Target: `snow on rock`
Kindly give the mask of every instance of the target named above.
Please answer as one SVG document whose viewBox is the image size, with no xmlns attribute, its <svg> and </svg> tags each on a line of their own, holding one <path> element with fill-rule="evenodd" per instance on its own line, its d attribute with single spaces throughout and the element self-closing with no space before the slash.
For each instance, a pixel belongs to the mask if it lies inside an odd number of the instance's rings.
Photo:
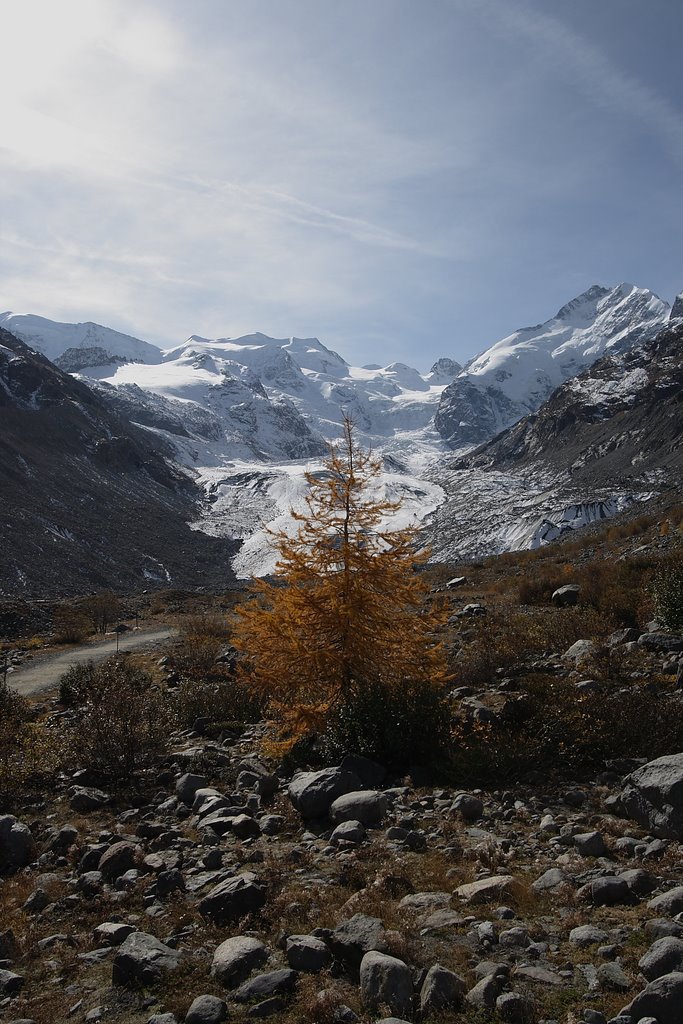
<svg viewBox="0 0 683 1024">
<path fill-rule="evenodd" d="M 538 408 L 560 384 L 584 370 L 604 354 L 619 352 L 650 339 L 666 324 L 670 310 L 669 305 L 647 289 L 622 284 L 610 289 L 595 285 L 560 309 L 556 316 L 542 324 L 516 331 L 471 360 L 444 392 L 435 419 L 436 428 L 452 447 L 481 443 Z"/>
<path fill-rule="evenodd" d="M 17 337 L 30 347 L 46 356 L 54 362 L 69 350 L 95 350 L 93 358 L 100 359 L 105 355 L 107 363 L 116 359 L 150 363 L 161 362 L 161 350 L 155 346 L 139 339 L 91 322 L 75 324 L 56 322 L 37 315 L 8 312 L 0 313 L 0 325 Z"/>
</svg>

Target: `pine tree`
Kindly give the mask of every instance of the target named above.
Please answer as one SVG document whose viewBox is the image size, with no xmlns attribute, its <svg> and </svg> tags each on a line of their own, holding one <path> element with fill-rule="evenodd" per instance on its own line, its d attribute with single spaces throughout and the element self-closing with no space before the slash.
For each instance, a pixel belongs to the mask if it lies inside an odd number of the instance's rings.
<svg viewBox="0 0 683 1024">
<path fill-rule="evenodd" d="M 279 554 L 274 581 L 255 581 L 255 598 L 239 610 L 232 642 L 247 656 L 244 670 L 250 683 L 267 698 L 275 728 L 285 750 L 303 736 L 321 731 L 334 710 L 348 706 L 370 686 L 390 703 L 405 687 L 417 684 L 438 688 L 447 680 L 444 652 L 435 635 L 444 623 L 445 610 L 426 600 L 430 586 L 416 570 L 427 556 L 417 553 L 417 528 L 412 526 L 389 530 L 382 523 L 401 506 L 382 496 L 378 482 L 382 462 L 356 444 L 352 421 L 345 418 L 341 443 L 332 447 L 321 474 L 306 473 L 309 490 L 306 513 L 292 513 L 299 525 L 293 536 L 283 531 L 272 534 Z"/>
</svg>

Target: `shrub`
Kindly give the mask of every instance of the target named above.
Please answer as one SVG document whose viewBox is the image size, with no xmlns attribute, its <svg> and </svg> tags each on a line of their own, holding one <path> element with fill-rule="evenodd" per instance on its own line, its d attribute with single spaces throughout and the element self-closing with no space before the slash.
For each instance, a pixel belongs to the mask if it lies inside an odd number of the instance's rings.
<svg viewBox="0 0 683 1024">
<path fill-rule="evenodd" d="M 664 561 L 655 572 L 653 580 L 653 588 L 656 612 L 658 617 L 664 625 L 673 630 L 683 630 L 683 554 L 679 551 Z"/>
<path fill-rule="evenodd" d="M 92 681 L 95 670 L 95 665 L 93 661 L 72 664 L 59 680 L 59 693 L 61 703 L 68 707 L 83 703 L 86 698 L 88 688 Z"/>
<path fill-rule="evenodd" d="M 56 644 L 80 643 L 90 633 L 90 624 L 84 612 L 70 605 L 58 605 L 55 609 L 53 615 L 53 639 Z"/>
<path fill-rule="evenodd" d="M 108 591 L 106 591 L 95 595 L 88 600 L 88 612 L 90 616 L 94 630 L 104 634 L 109 626 L 120 613 L 121 604 L 116 595 Z"/>
<path fill-rule="evenodd" d="M 71 734 L 73 752 L 83 766 L 105 771 L 116 778 L 126 780 L 146 766 L 167 749 L 172 720 L 165 696 L 153 681 L 150 675 L 131 664 L 126 656 L 117 656 L 77 674 L 77 680 L 70 694 L 77 703 Z"/>
<path fill-rule="evenodd" d="M 44 786 L 60 768 L 63 750 L 58 736 L 52 736 L 41 722 L 32 720 L 30 706 L 26 700 L 8 687 L 0 685 L 0 809 L 4 809 L 13 798 L 27 789 Z"/>
<path fill-rule="evenodd" d="M 260 721 L 263 711 L 263 701 L 257 698 L 253 691 L 243 683 L 231 677 L 225 677 L 211 682 L 184 679 L 173 697 L 173 705 L 178 724 L 182 727 L 191 727 L 197 719 L 204 718 L 209 720 L 209 733 L 249 722 Z"/>
<path fill-rule="evenodd" d="M 443 692 L 424 682 L 412 683 L 407 680 L 402 688 L 389 692 L 380 684 L 368 685 L 359 689 L 354 697 L 334 710 L 329 720 L 320 744 L 326 760 L 335 761 L 345 753 L 357 753 L 376 761 L 393 770 L 405 769 L 415 765 L 431 765 L 440 760 L 449 743 L 451 710 Z"/>
</svg>

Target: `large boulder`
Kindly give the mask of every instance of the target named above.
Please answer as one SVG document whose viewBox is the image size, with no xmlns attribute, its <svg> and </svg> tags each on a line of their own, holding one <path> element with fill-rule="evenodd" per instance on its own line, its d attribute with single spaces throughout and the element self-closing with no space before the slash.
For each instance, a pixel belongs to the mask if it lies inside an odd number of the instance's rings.
<svg viewBox="0 0 683 1024">
<path fill-rule="evenodd" d="M 211 970 L 211 974 L 228 987 L 232 988 L 244 981 L 255 968 L 262 965 L 268 959 L 268 949 L 261 941 L 254 937 L 248 936 L 233 936 L 220 944 L 215 950 Z"/>
<path fill-rule="evenodd" d="M 162 980 L 163 976 L 179 966 L 181 955 L 178 951 L 172 949 L 150 934 L 139 932 L 135 932 L 128 936 L 118 950 L 114 959 L 112 973 L 112 985 L 131 987 L 155 984 Z"/>
<path fill-rule="evenodd" d="M 659 838 L 683 839 L 683 753 L 659 757 L 637 769 L 626 778 L 620 800 L 625 815 L 636 821 Z"/>
<path fill-rule="evenodd" d="M 36 855 L 35 842 L 28 826 L 20 822 L 12 815 L 1 815 L 0 820 L 0 872 L 6 873 L 17 871 L 31 863 Z"/>
<path fill-rule="evenodd" d="M 412 1012 L 413 984 L 411 970 L 404 962 L 396 958 L 380 952 L 370 951 L 363 957 L 360 967 L 360 988 L 363 1005 L 372 1011 L 377 1010 L 381 1006 L 388 1006 L 392 1013 L 407 1016 Z"/>
<path fill-rule="evenodd" d="M 666 936 L 656 940 L 639 961 L 639 967 L 643 975 L 648 981 L 652 981 L 667 974 L 683 971 L 683 940 L 673 936 Z"/>
<path fill-rule="evenodd" d="M 384 952 L 388 949 L 385 928 L 380 919 L 358 913 L 335 928 L 330 937 L 330 945 L 334 956 L 345 964 L 355 973 L 358 969 L 363 957 L 367 952 L 374 951 Z"/>
<path fill-rule="evenodd" d="M 423 1015 L 427 1017 L 430 1013 L 448 1010 L 459 1010 L 462 1006 L 467 990 L 467 986 L 463 979 L 453 972 L 438 964 L 432 966 L 427 973 L 420 992 L 420 1009 Z"/>
<path fill-rule="evenodd" d="M 221 882 L 208 892 L 198 904 L 198 908 L 203 917 L 211 920 L 220 927 L 236 922 L 241 918 L 258 910 L 264 905 L 266 898 L 266 887 L 249 871 Z"/>
<path fill-rule="evenodd" d="M 387 808 L 387 798 L 383 793 L 375 791 L 348 792 L 334 800 L 329 809 L 329 817 L 333 823 L 338 824 L 347 821 L 358 821 L 367 826 L 379 825 L 386 814 Z"/>
<path fill-rule="evenodd" d="M 658 1024 L 683 1024 L 683 972 L 672 972 L 654 980 L 625 1007 L 621 1010 L 620 1015 L 637 1022 L 644 1018 L 655 1018 Z"/>
<path fill-rule="evenodd" d="M 292 803 L 304 818 L 321 818 L 326 816 L 332 804 L 339 796 L 362 789 L 361 781 L 354 773 L 338 767 L 333 767 L 314 772 L 302 772 L 296 775 L 288 787 L 288 794 Z"/>
<path fill-rule="evenodd" d="M 552 604 L 559 608 L 575 606 L 578 602 L 580 594 L 580 586 L 576 584 L 567 584 L 555 590 L 551 597 Z"/>
<path fill-rule="evenodd" d="M 134 868 L 142 857 L 142 850 L 132 843 L 125 841 L 120 841 L 109 847 L 101 856 L 98 865 L 98 869 L 105 879 L 111 881 L 119 877 L 132 868 Z"/>
</svg>

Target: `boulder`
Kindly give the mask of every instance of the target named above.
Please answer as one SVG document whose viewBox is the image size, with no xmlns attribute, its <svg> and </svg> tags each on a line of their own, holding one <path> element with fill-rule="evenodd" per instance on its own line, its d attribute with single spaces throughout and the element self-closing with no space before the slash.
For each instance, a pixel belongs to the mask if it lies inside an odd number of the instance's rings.
<svg viewBox="0 0 683 1024">
<path fill-rule="evenodd" d="M 268 959 L 268 948 L 259 940 L 250 936 L 235 936 L 225 940 L 215 949 L 211 970 L 211 974 L 228 987 L 232 988 L 244 981 L 255 968 L 261 966 Z"/>
<path fill-rule="evenodd" d="M 120 841 L 109 847 L 101 856 L 98 865 L 98 869 L 106 880 L 111 881 L 119 877 L 135 866 L 141 855 L 141 850 L 130 842 Z"/>
<path fill-rule="evenodd" d="M 647 1017 L 654 1017 L 659 1024 L 680 1024 L 683 1020 L 683 972 L 672 972 L 653 981 L 626 1006 L 620 1011 L 620 1015 L 637 1022 Z"/>
<path fill-rule="evenodd" d="M 366 836 L 366 831 L 364 825 L 359 821 L 351 819 L 338 824 L 330 837 L 330 843 L 349 842 L 355 844 L 362 843 Z"/>
<path fill-rule="evenodd" d="M 202 916 L 211 920 L 220 927 L 232 923 L 249 914 L 256 912 L 266 903 L 266 887 L 249 871 L 221 882 L 212 889 L 199 901 L 198 908 Z"/>
<path fill-rule="evenodd" d="M 473 905 L 501 899 L 513 893 L 518 884 L 513 876 L 507 875 L 496 875 L 459 886 L 456 890 L 456 894 L 464 901 Z"/>
<path fill-rule="evenodd" d="M 198 996 L 194 999 L 185 1017 L 185 1024 L 221 1024 L 228 1018 L 228 1009 L 226 1004 L 221 998 L 208 994 Z"/>
<path fill-rule="evenodd" d="M 360 966 L 360 992 L 363 1005 L 372 1011 L 376 1011 L 380 1005 L 387 1006 L 392 1013 L 406 1016 L 411 1013 L 413 992 L 412 974 L 409 967 L 401 960 L 381 952 L 371 951 L 363 956 Z"/>
<path fill-rule="evenodd" d="M 115 955 L 112 972 L 112 985 L 131 987 L 142 985 L 152 985 L 158 983 L 166 973 L 178 968 L 181 958 L 181 954 L 167 946 L 151 934 L 140 932 L 134 932 L 124 940 Z"/>
<path fill-rule="evenodd" d="M 365 954 L 371 951 L 385 952 L 387 948 L 386 934 L 383 923 L 380 919 L 358 913 L 335 928 L 330 937 L 330 945 L 334 955 L 353 970 L 357 971 Z"/>
<path fill-rule="evenodd" d="M 297 972 L 289 968 L 280 968 L 257 976 L 243 983 L 232 995 L 233 1000 L 240 1003 L 265 1000 L 273 996 L 281 995 L 293 991 L 297 980 Z"/>
<path fill-rule="evenodd" d="M 36 846 L 31 832 L 27 825 L 20 822 L 12 815 L 0 815 L 0 872 L 7 873 L 17 871 L 31 863 L 36 855 Z"/>
<path fill-rule="evenodd" d="M 210 783 L 205 777 L 190 773 L 185 773 L 176 781 L 176 795 L 181 802 L 190 807 L 193 805 L 195 795 L 198 790 L 208 788 Z"/>
<path fill-rule="evenodd" d="M 650 947 L 639 962 L 639 967 L 643 975 L 648 981 L 652 981 L 664 975 L 674 972 L 683 972 L 683 940 L 673 936 L 658 938 Z"/>
<path fill-rule="evenodd" d="M 101 946 L 120 946 L 127 937 L 135 932 L 136 929 L 131 925 L 120 922 L 104 922 L 96 927 L 93 933 L 95 941 Z"/>
<path fill-rule="evenodd" d="M 296 775 L 288 786 L 288 796 L 294 806 L 304 818 L 320 818 L 326 816 L 332 803 L 340 796 L 361 789 L 362 785 L 358 776 L 339 767 L 333 767 L 313 772 L 302 772 Z"/>
<path fill-rule="evenodd" d="M 578 602 L 580 594 L 580 586 L 576 584 L 567 584 L 557 589 L 552 593 L 551 600 L 554 606 L 559 608 L 575 606 Z"/>
<path fill-rule="evenodd" d="M 420 993 L 420 1012 L 425 1016 L 445 1010 L 458 1010 L 462 1007 L 467 989 L 466 983 L 455 973 L 437 964 L 429 969 L 424 980 Z"/>
<path fill-rule="evenodd" d="M 329 809 L 329 817 L 335 825 L 349 820 L 361 822 L 365 826 L 379 825 L 387 811 L 387 799 L 383 793 L 376 791 L 359 791 L 347 793 L 335 799 Z"/>
<path fill-rule="evenodd" d="M 678 914 L 683 912 L 683 886 L 679 886 L 655 897 L 647 903 L 647 908 L 661 914 L 667 914 L 673 917 Z"/>
<path fill-rule="evenodd" d="M 110 795 L 103 791 L 93 787 L 76 787 L 71 795 L 70 802 L 70 807 L 74 810 L 80 813 L 86 813 L 97 810 L 108 804 L 111 799 Z"/>
<path fill-rule="evenodd" d="M 317 973 L 329 965 L 331 958 L 330 952 L 326 944 L 320 939 L 311 935 L 292 935 L 287 938 L 286 945 L 286 954 L 289 965 L 292 969 L 309 973 Z"/>
<path fill-rule="evenodd" d="M 7 996 L 12 996 L 17 994 L 23 987 L 25 983 L 25 977 L 5 969 L 0 969 L 0 995 Z"/>
<path fill-rule="evenodd" d="M 619 799 L 625 815 L 636 821 L 656 836 L 660 838 L 683 839 L 683 753 L 659 757 L 637 769 L 626 778 Z"/>
<path fill-rule="evenodd" d="M 452 810 L 461 814 L 466 821 L 476 821 L 482 818 L 484 809 L 483 801 L 479 797 L 466 793 L 460 793 L 455 796 L 452 806 Z"/>
</svg>

